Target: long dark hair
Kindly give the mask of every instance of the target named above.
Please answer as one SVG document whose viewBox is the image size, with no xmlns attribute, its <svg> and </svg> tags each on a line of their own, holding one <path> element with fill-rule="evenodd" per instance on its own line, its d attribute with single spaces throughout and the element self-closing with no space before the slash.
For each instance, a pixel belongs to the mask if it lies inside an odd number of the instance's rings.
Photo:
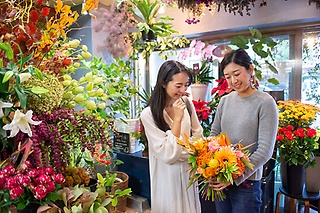
<svg viewBox="0 0 320 213">
<path fill-rule="evenodd" d="M 172 60 L 168 60 L 162 64 L 159 70 L 157 78 L 157 81 L 148 103 L 151 109 L 151 112 L 153 116 L 155 122 L 159 129 L 166 131 L 170 129 L 169 125 L 165 122 L 163 114 L 163 111 L 165 107 L 166 101 L 166 96 L 167 96 L 165 88 L 163 88 L 163 85 L 168 85 L 168 83 L 173 80 L 172 79 L 173 75 L 180 73 L 185 73 L 189 76 L 188 86 L 190 85 L 193 79 L 192 73 L 191 70 L 181 63 L 177 61 Z"/>
<path fill-rule="evenodd" d="M 223 71 L 228 64 L 233 63 L 246 68 L 246 70 L 249 70 L 249 68 L 252 63 L 251 59 L 247 52 L 243 49 L 240 48 L 240 49 L 229 51 L 224 57 L 221 63 L 220 64 L 220 70 L 222 73 L 223 75 Z"/>
</svg>

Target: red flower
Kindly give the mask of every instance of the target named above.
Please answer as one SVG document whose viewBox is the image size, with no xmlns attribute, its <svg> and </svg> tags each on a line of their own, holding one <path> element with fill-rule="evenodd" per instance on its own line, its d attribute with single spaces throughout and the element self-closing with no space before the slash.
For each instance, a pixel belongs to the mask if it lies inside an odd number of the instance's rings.
<svg viewBox="0 0 320 213">
<path fill-rule="evenodd" d="M 25 191 L 19 186 L 16 187 L 9 190 L 10 195 L 10 199 L 13 200 L 20 197 L 23 193 Z"/>
<path fill-rule="evenodd" d="M 218 84 L 218 86 L 213 88 L 211 92 L 211 95 L 215 94 L 218 90 L 218 96 L 224 96 L 222 95 L 227 94 L 231 92 L 232 90 L 233 89 L 229 88 L 227 81 L 225 78 L 225 77 L 220 78 L 222 79 L 217 79 L 216 81 Z"/>
<path fill-rule="evenodd" d="M 50 12 L 50 8 L 46 7 L 44 7 L 43 9 L 42 7 L 41 14 L 43 16 L 48 16 Z"/>
<path fill-rule="evenodd" d="M 315 137 L 317 133 L 315 129 L 311 128 L 308 128 L 307 131 L 307 133 L 306 133 L 309 138 L 311 138 Z"/>
<path fill-rule="evenodd" d="M 286 128 L 287 130 L 292 131 L 294 130 L 294 127 L 292 125 L 288 125 Z"/>
<path fill-rule="evenodd" d="M 33 22 L 37 22 L 39 18 L 39 15 L 37 11 L 33 10 L 30 12 L 30 20 Z"/>
<path fill-rule="evenodd" d="M 40 200 L 46 197 L 47 193 L 47 188 L 46 190 L 45 186 L 41 185 L 36 186 L 33 190 L 35 191 L 33 192 L 36 198 L 36 199 Z"/>
<path fill-rule="evenodd" d="M 65 177 L 61 174 L 55 174 L 57 175 L 53 175 L 52 177 L 54 181 L 58 184 L 61 184 L 65 182 Z"/>
<path fill-rule="evenodd" d="M 284 139 L 283 135 L 279 134 L 276 136 L 276 140 L 282 141 Z"/>
<path fill-rule="evenodd" d="M 39 5 L 41 5 L 43 2 L 43 0 L 38 0 L 37 3 Z"/>
<path fill-rule="evenodd" d="M 5 188 L 9 190 L 10 189 L 11 189 L 15 188 L 19 186 L 17 181 L 16 178 L 12 177 L 9 177 L 6 179 Z"/>
<path fill-rule="evenodd" d="M 55 189 L 55 185 L 53 181 L 52 181 L 50 183 L 49 181 L 46 185 L 46 188 L 48 192 L 53 192 Z"/>
<path fill-rule="evenodd" d="M 23 186 L 25 187 L 29 185 L 31 182 L 31 178 L 29 176 L 22 174 L 19 175 L 18 173 L 17 177 L 18 183 Z"/>
<path fill-rule="evenodd" d="M 52 175 L 54 173 L 54 169 L 51 167 L 49 166 L 45 168 L 45 173 L 48 175 Z"/>
<path fill-rule="evenodd" d="M 295 135 L 301 138 L 305 137 L 305 133 L 303 128 L 298 128 L 298 129 L 294 131 L 294 135 Z"/>
</svg>

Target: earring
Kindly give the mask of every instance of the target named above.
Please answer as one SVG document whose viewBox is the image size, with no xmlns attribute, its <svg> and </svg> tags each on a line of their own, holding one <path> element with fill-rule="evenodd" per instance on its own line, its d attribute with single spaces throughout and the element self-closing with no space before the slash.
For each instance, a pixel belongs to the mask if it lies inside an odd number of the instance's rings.
<svg viewBox="0 0 320 213">
<path fill-rule="evenodd" d="M 250 80 L 251 86 L 254 90 L 256 88 L 256 84 L 255 77 L 252 75 Z"/>
</svg>

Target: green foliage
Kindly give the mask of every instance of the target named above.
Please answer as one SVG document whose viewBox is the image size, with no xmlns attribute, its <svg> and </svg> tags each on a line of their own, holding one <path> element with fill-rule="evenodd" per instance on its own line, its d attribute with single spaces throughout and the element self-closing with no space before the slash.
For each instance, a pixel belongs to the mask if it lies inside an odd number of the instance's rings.
<svg viewBox="0 0 320 213">
<path fill-rule="evenodd" d="M 30 60 L 34 56 L 31 54 L 25 58 L 20 47 L 16 44 L 20 52 L 20 57 L 17 62 L 13 61 L 13 52 L 12 48 L 9 43 L 0 42 L 0 50 L 3 50 L 5 53 L 7 65 L 3 68 L 3 59 L 1 60 L 0 75 L 1 85 L 0 89 L 0 93 L 1 101 L 6 102 L 11 102 L 10 97 L 11 96 L 17 97 L 17 100 L 13 101 L 19 101 L 22 109 L 26 112 L 27 99 L 26 95 L 27 93 L 35 95 L 42 93 L 46 93 L 48 91 L 41 87 L 34 88 L 33 87 L 26 89 L 20 86 L 21 79 L 19 74 L 28 73 L 31 75 L 37 75 L 38 79 L 43 79 L 41 71 L 34 67 L 30 66 L 25 66 L 26 62 Z"/>
<path fill-rule="evenodd" d="M 211 83 L 213 79 L 215 79 L 214 77 L 210 76 L 211 71 L 210 62 L 206 61 L 203 61 L 202 65 L 201 65 L 199 73 L 198 73 L 193 70 L 193 77 L 194 75 L 193 83 L 200 84 L 207 84 Z"/>
<path fill-rule="evenodd" d="M 263 59 L 269 70 L 271 70 L 273 73 L 278 74 L 278 71 L 275 65 L 274 55 L 272 53 L 272 49 L 278 44 L 272 40 L 272 38 L 265 36 L 263 36 L 261 32 L 257 29 L 250 27 L 249 28 L 251 34 L 251 38 L 242 35 L 234 36 L 231 40 L 231 44 L 232 44 L 238 47 L 246 50 L 250 48 L 251 47 L 255 54 L 262 59 Z M 253 58 L 252 61 L 254 65 L 254 69 L 256 77 L 260 80 L 262 79 L 262 73 L 261 68 L 262 68 L 261 64 L 259 64 L 256 58 Z M 279 84 L 278 80 L 274 78 L 272 78 L 267 80 L 267 81 L 276 85 Z"/>
</svg>

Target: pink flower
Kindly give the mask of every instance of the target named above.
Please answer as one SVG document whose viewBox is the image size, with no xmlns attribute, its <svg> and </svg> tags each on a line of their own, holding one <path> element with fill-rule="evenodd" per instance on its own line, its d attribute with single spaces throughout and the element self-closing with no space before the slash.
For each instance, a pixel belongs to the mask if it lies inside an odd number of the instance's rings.
<svg viewBox="0 0 320 213">
<path fill-rule="evenodd" d="M 10 199 L 12 200 L 18 198 L 23 194 L 24 190 L 19 186 L 15 187 L 9 190 L 10 195 Z"/>
<path fill-rule="evenodd" d="M 47 193 L 48 193 L 46 187 L 42 185 L 40 185 L 36 186 L 33 190 L 33 194 L 34 193 L 36 199 L 40 200 L 46 197 Z"/>
<path fill-rule="evenodd" d="M 42 174 L 37 178 L 37 182 L 38 180 L 40 184 L 46 184 L 51 181 L 51 179 L 48 175 Z"/>
<path fill-rule="evenodd" d="M 27 172 L 28 173 L 26 174 L 32 178 L 34 178 L 38 176 L 38 170 L 34 168 L 30 170 Z"/>
<path fill-rule="evenodd" d="M 15 177 L 9 177 L 6 179 L 5 188 L 9 190 L 19 186 Z"/>
<path fill-rule="evenodd" d="M 52 175 L 54 173 L 54 169 L 51 167 L 49 166 L 45 168 L 45 173 L 48 175 Z"/>
<path fill-rule="evenodd" d="M 24 171 L 30 168 L 31 168 L 31 164 L 30 161 L 25 161 L 25 162 L 21 164 L 20 169 L 22 171 Z"/>
<path fill-rule="evenodd" d="M 0 178 L 0 190 L 3 190 L 5 185 L 5 178 Z"/>
<path fill-rule="evenodd" d="M 53 175 L 52 177 L 54 181 L 58 184 L 61 184 L 65 182 L 65 177 L 61 174 L 55 174 L 57 175 Z"/>
<path fill-rule="evenodd" d="M 55 190 L 55 186 L 54 182 L 50 181 L 52 182 L 48 182 L 46 185 L 46 188 L 48 192 L 53 192 Z"/>
<path fill-rule="evenodd" d="M 31 183 L 31 178 L 29 176 L 21 174 L 18 174 L 16 177 L 17 180 L 19 184 L 25 187 Z"/>
<path fill-rule="evenodd" d="M 3 173 L 8 176 L 14 175 L 15 173 L 15 168 L 14 167 L 10 165 L 11 166 L 7 166 L 7 167 L 3 169 Z"/>
</svg>

